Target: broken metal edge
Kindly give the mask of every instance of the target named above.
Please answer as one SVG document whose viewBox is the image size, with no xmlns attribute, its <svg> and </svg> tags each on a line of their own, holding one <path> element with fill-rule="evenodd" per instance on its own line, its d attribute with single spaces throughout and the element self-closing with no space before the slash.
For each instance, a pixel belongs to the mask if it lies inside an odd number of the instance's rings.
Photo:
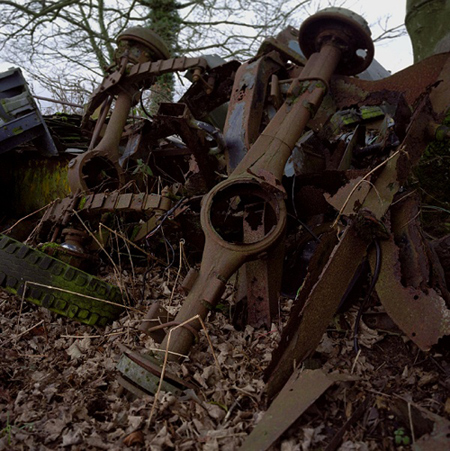
<svg viewBox="0 0 450 451">
<path fill-rule="evenodd" d="M 357 377 L 345 374 L 334 373 L 326 374 L 322 369 L 312 370 L 296 370 L 285 385 L 268 409 L 261 420 L 247 438 L 239 451 L 264 451 L 274 444 L 277 439 L 335 382 L 342 381 L 350 381 L 357 380 Z"/>
<path fill-rule="evenodd" d="M 381 242 L 382 255 L 382 262 L 380 274 L 375 288 L 382 304 L 391 318 L 404 333 L 423 351 L 428 351 L 442 337 L 450 334 L 450 311 L 446 306 L 444 299 L 433 288 L 428 288 L 426 292 L 411 286 L 406 287 L 402 285 L 401 271 L 399 259 L 399 249 L 392 238 Z M 370 262 L 373 271 L 375 262 L 372 254 Z"/>
</svg>

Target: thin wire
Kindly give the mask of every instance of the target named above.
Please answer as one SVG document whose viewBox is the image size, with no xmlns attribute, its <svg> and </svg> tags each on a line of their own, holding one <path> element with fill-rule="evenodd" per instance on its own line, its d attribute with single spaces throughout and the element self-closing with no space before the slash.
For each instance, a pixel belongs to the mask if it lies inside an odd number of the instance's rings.
<svg viewBox="0 0 450 451">
<path fill-rule="evenodd" d="M 159 218 L 159 224 L 147 234 L 145 238 L 147 239 L 152 236 L 160 229 L 162 229 L 163 224 L 187 198 L 183 197 L 171 208 Z"/>
<path fill-rule="evenodd" d="M 140 105 L 143 111 L 148 118 L 153 119 L 153 116 L 150 114 L 149 114 L 144 105 L 143 101 L 143 97 L 141 94 L 140 99 Z"/>
<path fill-rule="evenodd" d="M 172 258 L 169 265 L 165 268 L 165 271 L 169 270 L 173 264 L 175 260 L 176 255 L 173 247 L 169 241 L 165 236 L 164 231 L 162 226 L 160 229 L 164 240 L 165 242 L 169 247 L 172 253 Z"/>
</svg>

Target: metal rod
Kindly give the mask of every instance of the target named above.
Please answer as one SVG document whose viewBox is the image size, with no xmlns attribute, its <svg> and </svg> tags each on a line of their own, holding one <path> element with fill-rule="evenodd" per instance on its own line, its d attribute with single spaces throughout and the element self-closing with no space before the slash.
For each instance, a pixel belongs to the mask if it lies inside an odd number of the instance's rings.
<svg viewBox="0 0 450 451">
<path fill-rule="evenodd" d="M 85 107 L 82 105 L 80 105 L 65 101 L 59 100 L 54 99 L 40 96 L 33 95 L 32 97 L 36 99 L 46 101 L 48 102 L 60 104 L 77 108 L 83 109 Z"/>
</svg>

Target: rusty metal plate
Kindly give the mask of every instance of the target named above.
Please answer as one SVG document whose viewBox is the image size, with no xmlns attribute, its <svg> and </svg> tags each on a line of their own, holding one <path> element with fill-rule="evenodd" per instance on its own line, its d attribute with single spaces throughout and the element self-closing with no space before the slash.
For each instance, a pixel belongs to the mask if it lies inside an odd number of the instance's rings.
<svg viewBox="0 0 450 451">
<path fill-rule="evenodd" d="M 345 185 L 337 191 L 337 193 L 332 196 L 327 193 L 324 194 L 325 200 L 344 216 L 351 216 L 357 213 L 364 200 L 367 196 L 371 187 L 370 183 L 370 178 L 367 180 L 360 176 L 351 180 Z"/>
<path fill-rule="evenodd" d="M 126 210 L 131 207 L 130 206 L 133 198 L 133 194 L 129 193 L 128 193 L 120 196 L 116 205 L 116 209 L 120 211 L 121 210 Z"/>
<path fill-rule="evenodd" d="M 281 283 L 281 272 L 283 257 L 283 252 L 278 252 L 279 256 L 278 260 L 273 258 L 273 252 L 269 252 L 268 255 L 264 256 L 257 260 L 252 261 L 245 263 L 245 277 L 243 281 L 246 285 L 248 316 L 247 323 L 254 327 L 260 327 L 263 325 L 270 329 L 273 317 L 276 315 L 277 311 L 279 292 Z M 256 212 L 261 206 L 257 204 L 248 206 L 244 213 L 243 229 L 244 233 L 244 241 L 253 242 L 263 238 L 265 234 L 265 227 L 264 220 L 253 230 L 248 219 L 249 215 Z"/>
<path fill-rule="evenodd" d="M 107 197 L 107 195 L 102 193 L 100 194 L 96 194 L 93 200 L 91 207 L 93 209 L 98 209 L 102 207 L 104 202 Z"/>
<path fill-rule="evenodd" d="M 128 384 L 132 384 L 138 388 L 137 392 L 142 391 L 151 394 L 156 394 L 160 380 L 162 368 L 161 367 L 162 361 L 159 361 L 150 355 L 146 355 L 128 350 L 125 346 L 119 345 L 123 353 L 120 360 L 117 365 L 118 370 L 127 383 L 123 386 L 128 389 Z M 195 390 L 195 386 L 182 380 L 169 372 L 165 371 L 164 376 L 164 380 L 162 381 L 161 390 L 178 394 L 185 389 L 190 388 Z M 136 391 L 133 391 L 136 395 Z"/>
<path fill-rule="evenodd" d="M 256 140 L 260 130 L 266 98 L 268 94 L 268 84 L 273 74 L 282 69 L 284 65 L 277 52 L 273 51 L 255 61 L 251 61 L 244 64 L 239 68 L 236 74 L 224 129 L 224 135 L 227 145 L 227 157 L 230 173 L 235 168 Z"/>
<path fill-rule="evenodd" d="M 413 105 L 419 98 L 437 80 L 448 58 L 448 54 L 439 54 L 403 70 L 387 78 L 375 81 L 369 81 L 355 78 L 345 77 L 337 77 L 332 80 L 331 85 L 331 90 L 334 96 L 338 109 L 342 109 L 352 105 L 378 105 L 386 100 L 386 95 L 391 92 L 397 92 L 404 93 L 406 100 L 409 105 Z"/>
<path fill-rule="evenodd" d="M 423 238 L 420 227 L 418 218 L 420 213 L 420 200 L 418 193 L 407 194 L 391 208 L 391 223 L 395 241 L 399 247 L 399 259 L 401 267 L 403 285 L 417 288 L 425 286 L 429 284 L 430 272 L 430 263 L 427 257 L 426 244 Z"/>
<path fill-rule="evenodd" d="M 334 382 L 341 380 L 351 380 L 350 376 L 335 374 L 325 374 L 323 370 L 304 370 L 302 371 L 296 371 L 291 377 L 250 435 L 249 435 L 240 449 L 240 451 L 264 451 L 270 448 L 275 442 Z"/>
<path fill-rule="evenodd" d="M 158 208 L 160 205 L 161 200 L 161 196 L 154 194 L 149 194 L 145 202 L 144 210 L 149 210 Z"/>
<path fill-rule="evenodd" d="M 353 227 L 347 227 L 340 239 L 339 244 L 335 247 L 318 280 L 310 292 L 303 310 L 297 315 L 291 315 L 280 340 L 279 349 L 274 351 L 273 358 L 268 370 L 270 376 L 267 386 L 267 392 L 270 398 L 278 393 L 290 376 L 294 367 L 298 365 L 315 350 L 338 308 L 339 304 L 355 274 L 359 266 L 365 257 L 369 242 L 358 235 Z"/>
<path fill-rule="evenodd" d="M 108 194 L 103 205 L 103 208 L 110 210 L 113 210 L 120 194 L 118 191 Z"/>
<path fill-rule="evenodd" d="M 446 306 L 444 299 L 433 288 L 428 288 L 426 292 L 411 286 L 403 286 L 402 281 L 401 266 L 399 260 L 399 250 L 392 237 L 388 240 L 380 243 L 382 252 L 382 263 L 378 281 L 375 288 L 380 300 L 390 317 L 405 334 L 424 351 L 429 350 L 442 336 L 450 334 L 450 311 Z M 373 255 L 370 262 L 373 272 L 375 267 L 375 258 Z"/>
</svg>

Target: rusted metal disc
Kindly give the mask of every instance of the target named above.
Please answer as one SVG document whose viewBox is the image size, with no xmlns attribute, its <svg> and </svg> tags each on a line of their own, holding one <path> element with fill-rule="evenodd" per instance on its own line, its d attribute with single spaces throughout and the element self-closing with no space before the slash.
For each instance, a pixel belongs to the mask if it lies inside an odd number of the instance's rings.
<svg viewBox="0 0 450 451">
<path fill-rule="evenodd" d="M 155 394 L 158 390 L 159 385 L 162 373 L 162 361 L 157 360 L 151 355 L 131 351 L 124 346 L 120 345 L 123 353 L 117 367 L 122 376 L 119 380 L 122 386 L 133 393 L 138 396 L 143 396 L 147 394 Z M 184 390 L 189 388 L 195 390 L 196 387 L 192 384 L 179 378 L 168 371 L 165 371 L 161 387 L 163 391 L 179 394 Z"/>
<path fill-rule="evenodd" d="M 142 44 L 147 47 L 152 55 L 152 60 L 154 61 L 168 59 L 170 58 L 170 52 L 166 45 L 160 37 L 154 32 L 148 28 L 140 27 L 131 27 L 126 30 L 118 36 L 117 41 L 118 45 L 123 40 L 135 41 Z"/>
<path fill-rule="evenodd" d="M 327 42 L 331 42 L 342 50 L 342 57 L 335 73 L 346 75 L 355 75 L 362 72 L 369 66 L 373 59 L 374 53 L 374 46 L 371 37 L 371 32 L 365 19 L 348 9 L 336 7 L 331 7 L 320 11 L 307 19 L 302 24 L 299 31 L 299 43 L 302 51 L 308 59 L 313 53 L 320 51 L 321 46 Z"/>
</svg>

